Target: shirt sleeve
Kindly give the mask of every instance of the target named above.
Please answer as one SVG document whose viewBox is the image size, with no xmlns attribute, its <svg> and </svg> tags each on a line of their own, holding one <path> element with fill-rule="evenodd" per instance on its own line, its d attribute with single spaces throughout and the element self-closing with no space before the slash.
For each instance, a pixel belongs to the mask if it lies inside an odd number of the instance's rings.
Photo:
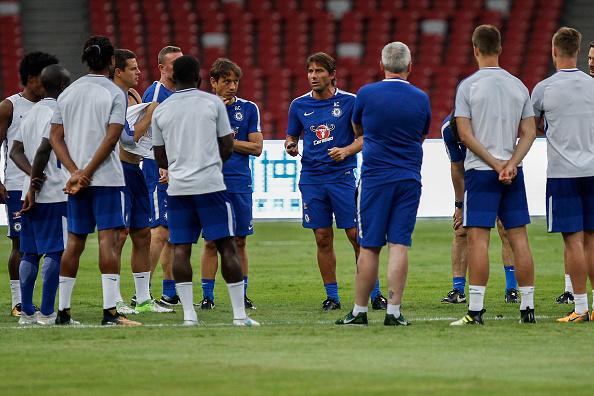
<svg viewBox="0 0 594 396">
<path fill-rule="evenodd" d="M 304 129 L 302 124 L 299 118 L 298 113 L 297 107 L 294 100 L 289 107 L 288 118 L 287 129 L 286 131 L 287 135 L 296 137 L 300 136 Z"/>
<path fill-rule="evenodd" d="M 55 107 L 54 112 L 51 119 L 51 123 L 55 124 L 59 124 L 62 125 L 63 123 L 59 102 L 58 102 Z"/>
<path fill-rule="evenodd" d="M 523 105 L 522 116 L 521 118 L 524 119 L 531 117 L 534 117 L 535 114 L 529 93 L 527 88 L 525 87 L 524 86 L 525 92 L 525 100 Z"/>
<path fill-rule="evenodd" d="M 472 119 L 469 97 L 468 92 L 469 94 L 469 84 L 461 83 L 456 91 L 455 106 L 455 117 L 462 117 Z"/>
<path fill-rule="evenodd" d="M 157 113 L 158 108 L 153 114 L 152 120 L 151 123 L 152 137 L 153 145 L 156 146 L 164 146 L 165 144 L 161 128 L 159 127 L 158 120 L 159 116 L 158 118 L 159 113 Z"/>
<path fill-rule="evenodd" d="M 23 142 L 23 131 L 22 133 L 23 125 L 25 123 L 21 123 L 19 127 L 18 127 L 13 139 L 13 140 Z"/>
<path fill-rule="evenodd" d="M 361 92 L 358 92 L 353 108 L 352 117 L 352 122 L 361 126 L 362 122 L 363 100 L 363 95 L 361 95 Z"/>
<path fill-rule="evenodd" d="M 123 91 L 119 91 L 114 95 L 109 119 L 108 124 L 116 124 L 125 125 L 126 117 L 127 100 Z"/>
<path fill-rule="evenodd" d="M 260 133 L 261 131 L 260 115 L 259 110 L 257 105 L 255 104 L 250 103 L 252 111 L 249 119 L 248 128 L 248 134 L 251 133 Z"/>
<path fill-rule="evenodd" d="M 544 95 L 544 84 L 539 83 L 534 88 L 532 93 L 531 102 L 534 114 L 538 117 L 542 117 L 544 113 L 544 107 L 543 103 Z"/>
<path fill-rule="evenodd" d="M 216 124 L 217 132 L 217 137 L 222 137 L 227 135 L 233 133 L 225 106 L 223 102 L 219 97 L 215 100 L 217 111 L 217 126 Z"/>
</svg>

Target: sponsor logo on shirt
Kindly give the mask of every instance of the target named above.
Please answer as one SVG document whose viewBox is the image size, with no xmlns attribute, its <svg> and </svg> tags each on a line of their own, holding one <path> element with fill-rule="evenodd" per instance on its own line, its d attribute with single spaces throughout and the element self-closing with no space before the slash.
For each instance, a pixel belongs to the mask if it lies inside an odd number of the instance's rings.
<svg viewBox="0 0 594 396">
<path fill-rule="evenodd" d="M 335 124 L 322 124 L 318 126 L 310 126 L 310 130 L 315 133 L 318 140 L 313 140 L 313 145 L 316 145 L 327 142 L 332 141 L 334 137 L 330 134 L 335 128 Z"/>
</svg>

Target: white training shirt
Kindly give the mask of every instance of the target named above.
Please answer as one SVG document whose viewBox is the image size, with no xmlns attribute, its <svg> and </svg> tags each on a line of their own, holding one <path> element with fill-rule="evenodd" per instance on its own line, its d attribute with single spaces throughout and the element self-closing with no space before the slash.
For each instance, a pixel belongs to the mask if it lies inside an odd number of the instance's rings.
<svg viewBox="0 0 594 396">
<path fill-rule="evenodd" d="M 569 178 L 594 176 L 594 79 L 585 73 L 577 69 L 562 69 L 553 75 L 537 84 L 532 93 L 532 103 L 537 117 L 544 117 L 547 142 L 547 178 Z"/>
<path fill-rule="evenodd" d="M 56 100 L 52 98 L 45 98 L 33 106 L 21 123 L 20 127 L 14 140 L 22 142 L 24 147 L 24 153 L 32 166 L 34 158 L 43 138 L 49 139 L 51 124 L 51 120 L 56 107 Z M 48 203 L 63 202 L 68 199 L 62 190 L 67 182 L 67 176 L 59 164 L 54 152 L 52 151 L 47 165 L 44 172 L 47 177 L 40 192 L 36 194 L 36 202 L 43 203 Z M 26 175 L 22 187 L 22 199 L 24 199 L 29 188 L 30 178 Z"/>
<path fill-rule="evenodd" d="M 120 140 L 120 148 L 130 153 L 146 157 L 152 156 L 152 138 L 150 135 L 150 125 L 145 135 L 140 138 L 138 142 L 134 142 L 128 143 L 121 139 Z M 146 115 L 147 108 L 152 104 L 150 103 L 140 103 L 140 104 L 129 106 L 126 113 L 126 119 L 131 132 L 133 133 L 135 125 L 138 122 Z"/>
<path fill-rule="evenodd" d="M 52 119 L 52 123 L 64 125 L 64 137 L 71 157 L 79 169 L 82 169 L 88 164 L 105 137 L 108 124 L 125 124 L 127 101 L 125 93 L 109 79 L 102 75 L 89 74 L 80 78 L 70 85 L 59 97 L 57 101 L 57 108 Z M 119 148 L 117 144 L 105 161 L 98 167 L 92 178 L 91 186 L 111 186 L 116 187 L 125 185 L 122 166 L 119 157 Z"/>
<path fill-rule="evenodd" d="M 455 117 L 464 117 L 470 119 L 475 138 L 484 146 L 491 155 L 500 160 L 509 160 L 512 156 L 516 146 L 520 121 L 534 115 L 528 90 L 521 81 L 505 70 L 498 67 L 486 67 L 480 69 L 461 83 L 457 90 L 455 104 Z M 492 169 L 476 155 L 468 149 L 464 164 L 465 170 L 475 169 L 482 170 Z"/>
<path fill-rule="evenodd" d="M 8 127 L 6 138 L 2 145 L 5 160 L 4 179 L 3 183 L 8 191 L 21 191 L 23 180 L 26 175 L 19 169 L 9 157 L 9 154 L 12 147 L 12 143 L 18 131 L 20 125 L 27 112 L 36 104 L 23 97 L 22 92 L 5 98 L 13 104 L 13 114 L 10 126 Z"/>
<path fill-rule="evenodd" d="M 169 182 L 167 193 L 171 196 L 205 194 L 225 190 L 225 186 L 222 171 L 222 163 L 219 152 L 217 138 L 233 133 L 223 101 L 215 95 L 192 88 L 175 92 L 155 109 L 152 120 L 152 134 L 154 146 L 164 146 L 168 158 Z"/>
</svg>

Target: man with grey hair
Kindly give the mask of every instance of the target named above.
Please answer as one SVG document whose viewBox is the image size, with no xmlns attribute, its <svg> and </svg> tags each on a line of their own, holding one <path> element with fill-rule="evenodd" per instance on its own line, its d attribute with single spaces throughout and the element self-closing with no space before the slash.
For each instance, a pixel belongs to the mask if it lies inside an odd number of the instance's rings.
<svg viewBox="0 0 594 396">
<path fill-rule="evenodd" d="M 410 51 L 406 45 L 400 42 L 393 42 L 384 47 L 380 65 L 385 75 L 385 80 L 363 86 L 358 93 L 352 117 L 353 127 L 357 136 L 364 136 L 363 151 L 363 162 L 358 194 L 358 239 L 360 246 L 360 253 L 357 264 L 355 306 L 343 319 L 336 320 L 336 325 L 367 325 L 368 298 L 378 275 L 380 249 L 388 242 L 389 248 L 388 271 L 388 304 L 384 322 L 386 326 L 409 325 L 399 310 L 408 270 L 408 253 L 421 193 L 422 144 L 429 130 L 431 115 L 429 99 L 427 94 L 409 83 L 407 79 L 411 71 L 411 60 Z"/>
</svg>

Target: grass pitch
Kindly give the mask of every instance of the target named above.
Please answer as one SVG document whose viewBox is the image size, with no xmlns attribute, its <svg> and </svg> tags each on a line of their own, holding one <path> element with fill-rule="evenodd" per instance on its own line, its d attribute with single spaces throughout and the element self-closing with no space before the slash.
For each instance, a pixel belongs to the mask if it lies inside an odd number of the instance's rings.
<svg viewBox="0 0 594 396">
<path fill-rule="evenodd" d="M 370 311 L 368 328 L 342 328 L 331 324 L 353 306 L 354 262 L 352 250 L 341 230 L 335 234 L 339 281 L 343 310 L 324 314 L 319 307 L 325 296 L 315 259 L 315 244 L 311 231 L 301 229 L 300 223 L 257 223 L 255 235 L 249 238 L 250 272 L 249 295 L 259 308 L 250 315 L 264 325 L 260 328 L 232 328 L 231 312 L 224 282 L 217 276 L 215 311 L 198 312 L 202 325 L 197 328 L 181 328 L 181 308 L 174 314 L 146 314 L 133 317 L 148 325 L 141 328 L 101 328 L 101 283 L 97 266 L 97 238 L 89 238 L 74 291 L 72 311 L 74 318 L 89 326 L 81 328 L 18 328 L 16 319 L 9 317 L 10 298 L 5 264 L 9 253 L 9 239 L 0 239 L 0 395 L 78 395 L 82 394 L 171 395 L 285 395 L 410 394 L 495 395 L 509 393 L 528 395 L 591 394 L 591 372 L 594 361 L 593 323 L 562 325 L 553 322 L 572 307 L 554 305 L 554 298 L 563 291 L 562 241 L 558 235 L 546 235 L 544 221 L 538 219 L 528 228 L 536 266 L 536 309 L 538 325 L 518 325 L 518 306 L 503 303 L 504 276 L 500 258 L 500 244 L 495 231 L 491 235 L 491 277 L 486 297 L 486 326 L 448 327 L 448 322 L 465 314 L 466 305 L 442 305 L 439 300 L 451 289 L 450 244 L 452 235 L 449 221 L 419 220 L 412 240 L 409 277 L 402 308 L 412 327 L 384 328 L 382 312 Z M 133 293 L 128 241 L 122 263 L 122 294 L 127 298 Z M 195 302 L 201 300 L 199 265 L 200 245 L 194 251 Z M 161 292 L 159 268 L 152 283 L 155 296 Z M 380 269 L 382 285 L 385 294 L 385 254 Z"/>
</svg>

